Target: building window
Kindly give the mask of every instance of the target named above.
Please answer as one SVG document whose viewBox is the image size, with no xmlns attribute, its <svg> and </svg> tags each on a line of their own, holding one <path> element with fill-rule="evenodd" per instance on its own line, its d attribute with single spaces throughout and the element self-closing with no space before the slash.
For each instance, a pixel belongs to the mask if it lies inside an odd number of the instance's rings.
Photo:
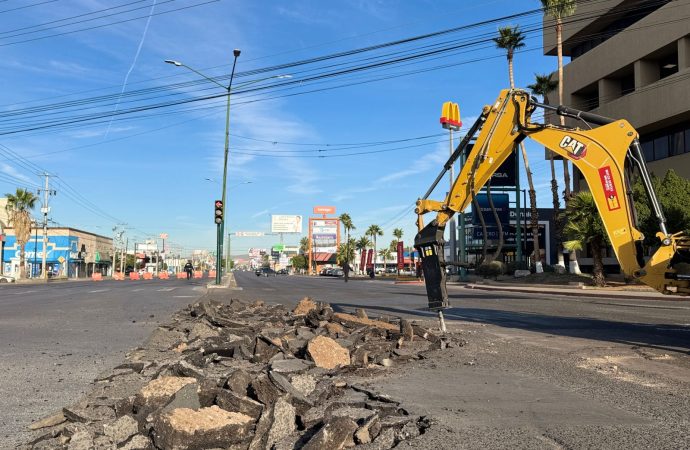
<svg viewBox="0 0 690 450">
<path fill-rule="evenodd" d="M 643 152 L 646 163 L 654 160 L 654 148 L 653 141 L 649 140 L 650 141 L 645 141 L 641 142 L 641 145 Z"/>
<path fill-rule="evenodd" d="M 634 73 L 624 77 L 620 79 L 621 91 L 622 96 L 626 95 L 635 91 L 635 82 Z"/>
<path fill-rule="evenodd" d="M 690 153 L 690 128 L 689 128 L 685 130 L 684 134 L 685 140 L 684 138 L 685 148 L 685 153 Z"/>
<path fill-rule="evenodd" d="M 681 130 L 677 132 L 672 133 L 670 137 L 671 138 L 670 155 L 672 156 L 679 155 L 685 152 L 685 148 L 684 139 L 685 132 Z"/>
<path fill-rule="evenodd" d="M 665 135 L 654 139 L 654 159 L 657 160 L 669 157 L 669 135 Z"/>
</svg>

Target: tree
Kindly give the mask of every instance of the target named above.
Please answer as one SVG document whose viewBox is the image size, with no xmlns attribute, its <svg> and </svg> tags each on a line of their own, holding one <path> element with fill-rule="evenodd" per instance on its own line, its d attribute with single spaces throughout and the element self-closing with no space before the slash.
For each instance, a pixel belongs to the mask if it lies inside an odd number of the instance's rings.
<svg viewBox="0 0 690 450">
<path fill-rule="evenodd" d="M 25 247 L 31 235 L 31 217 L 30 210 L 34 208 L 35 204 L 38 199 L 34 194 L 27 190 L 18 187 L 15 194 L 8 193 L 4 195 L 7 197 L 6 211 L 10 222 L 14 229 L 17 243 L 20 249 L 19 278 L 26 278 L 25 255 Z"/>
<path fill-rule="evenodd" d="M 393 235 L 396 239 L 396 244 L 395 249 L 392 249 L 392 251 L 397 252 L 397 248 L 398 244 L 402 238 L 403 234 L 403 230 L 400 228 L 395 228 L 393 231 Z M 397 270 L 398 276 L 400 273 L 400 269 L 398 268 Z M 399 268 L 401 263 L 400 260 L 398 266 Z"/>
<path fill-rule="evenodd" d="M 563 51 L 562 38 L 563 18 L 570 16 L 576 11 L 576 0 L 540 0 L 545 13 L 555 19 L 555 26 L 557 45 L 558 83 L 558 100 L 559 104 L 563 104 Z M 565 193 L 564 198 L 567 203 L 571 194 L 570 185 L 570 176 L 568 166 L 568 161 L 564 157 L 563 161 Z M 565 125 L 565 118 L 559 115 L 561 127 Z"/>
<path fill-rule="evenodd" d="M 690 196 L 690 181 L 678 176 L 674 170 L 669 170 L 662 179 L 652 174 L 651 179 L 652 185 L 663 210 L 669 232 L 673 233 L 683 231 L 690 235 L 690 205 L 687 200 Z M 633 196 L 638 219 L 638 227 L 645 237 L 645 244 L 649 246 L 659 246 L 659 239 L 655 236 L 659 229 L 659 223 L 651 208 L 642 182 L 638 179 L 633 186 Z"/>
<path fill-rule="evenodd" d="M 576 9 L 576 0 L 540 0 L 544 13 L 555 19 L 555 26 L 557 45 L 558 85 L 558 100 L 559 104 L 564 104 L 563 93 L 563 47 L 562 40 L 563 18 L 568 17 L 574 14 Z M 563 194 L 567 209 L 569 204 L 569 200 L 572 194 L 570 184 L 570 174 L 567 158 L 562 158 L 565 188 Z M 570 260 L 572 273 L 580 273 L 576 254 L 571 254 Z M 561 126 L 565 126 L 565 120 L 564 116 L 559 116 Z"/>
<path fill-rule="evenodd" d="M 383 236 L 383 233 L 384 234 L 382 230 L 378 225 L 374 224 L 370 225 L 366 232 L 366 234 L 372 237 L 373 241 L 374 266 L 374 270 L 375 272 L 375 268 L 376 264 L 375 265 L 376 247 L 377 237 L 379 236 Z"/>
<path fill-rule="evenodd" d="M 392 253 L 389 248 L 384 248 L 379 251 L 379 256 L 381 256 L 384 262 L 383 271 L 384 275 L 386 273 L 387 265 L 387 260 L 391 258 L 392 254 Z"/>
<path fill-rule="evenodd" d="M 336 255 L 336 260 L 339 265 L 344 266 L 344 264 L 354 260 L 355 254 L 356 241 L 354 238 L 350 238 L 348 242 L 339 245 Z"/>
<path fill-rule="evenodd" d="M 573 252 L 582 250 L 588 247 L 592 255 L 593 261 L 593 283 L 597 286 L 605 286 L 605 279 L 603 265 L 603 251 L 609 243 L 608 237 L 592 194 L 588 191 L 580 191 L 570 199 L 567 211 L 564 215 L 566 220 L 563 231 L 564 235 L 568 240 L 563 243 L 564 247 Z"/>
<path fill-rule="evenodd" d="M 310 246 L 309 239 L 308 237 L 304 237 L 300 239 L 299 253 L 302 254 L 307 254 L 309 251 Z"/>
<path fill-rule="evenodd" d="M 343 226 L 345 230 L 346 236 L 346 244 L 349 245 L 350 241 L 350 231 L 357 228 L 353 224 L 352 220 L 349 214 L 344 213 L 339 216 L 340 221 Z M 352 261 L 352 259 L 348 259 L 344 262 L 348 263 Z M 351 254 L 350 253 L 348 248 L 347 255 Z M 352 252 L 352 258 L 354 258 L 354 252 Z"/>
<path fill-rule="evenodd" d="M 292 259 L 292 266 L 296 269 L 301 270 L 299 269 L 306 270 L 308 267 L 308 259 L 302 254 L 298 254 L 300 255 L 293 256 Z"/>
<path fill-rule="evenodd" d="M 509 74 L 510 88 L 514 90 L 513 65 L 513 58 L 515 50 L 524 47 L 524 37 L 517 27 L 505 27 L 499 28 L 499 37 L 493 39 L 496 44 L 497 48 L 505 50 L 509 68 Z M 541 253 L 539 248 L 538 233 L 538 215 L 536 197 L 532 175 L 524 143 L 519 143 L 528 181 L 531 216 L 531 226 L 534 239 L 534 256 L 536 271 L 542 273 L 541 262 Z"/>
<path fill-rule="evenodd" d="M 558 87 L 558 82 L 552 79 L 552 74 L 535 74 L 535 83 L 527 86 L 531 90 L 532 94 L 541 96 L 544 104 L 549 104 L 547 95 Z M 549 157 L 551 176 L 551 185 L 552 199 L 554 212 L 560 211 L 560 201 L 558 185 L 556 175 L 554 156 L 553 152 L 547 149 Z M 558 246 L 562 246 L 562 241 L 561 237 L 562 229 L 562 222 L 558 213 L 554 214 L 555 234 Z M 558 264 L 565 267 L 563 254 L 559 248 L 558 255 Z"/>
<path fill-rule="evenodd" d="M 355 247 L 360 253 L 365 252 L 368 247 L 371 246 L 371 242 L 367 236 L 366 235 L 361 237 L 357 240 L 355 242 Z M 366 268 L 362 267 L 361 267 L 360 270 L 363 274 Z"/>
</svg>

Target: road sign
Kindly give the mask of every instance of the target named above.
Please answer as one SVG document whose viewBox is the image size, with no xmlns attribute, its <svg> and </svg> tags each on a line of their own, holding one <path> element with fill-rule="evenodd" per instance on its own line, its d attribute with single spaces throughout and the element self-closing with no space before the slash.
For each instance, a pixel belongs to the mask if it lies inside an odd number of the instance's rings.
<svg viewBox="0 0 690 450">
<path fill-rule="evenodd" d="M 264 232 L 250 231 L 238 231 L 234 233 L 236 237 L 260 237 L 265 235 L 265 233 Z"/>
</svg>

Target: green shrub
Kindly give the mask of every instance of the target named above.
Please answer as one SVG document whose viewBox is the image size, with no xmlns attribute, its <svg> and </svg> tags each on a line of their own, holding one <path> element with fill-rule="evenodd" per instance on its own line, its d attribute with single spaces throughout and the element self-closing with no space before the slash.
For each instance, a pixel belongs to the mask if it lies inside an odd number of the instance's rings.
<svg viewBox="0 0 690 450">
<path fill-rule="evenodd" d="M 498 276 L 505 273 L 505 266 L 502 262 L 498 261 L 492 261 L 488 263 L 482 263 L 475 271 L 476 274 L 485 278 L 492 278 L 497 279 Z"/>
</svg>

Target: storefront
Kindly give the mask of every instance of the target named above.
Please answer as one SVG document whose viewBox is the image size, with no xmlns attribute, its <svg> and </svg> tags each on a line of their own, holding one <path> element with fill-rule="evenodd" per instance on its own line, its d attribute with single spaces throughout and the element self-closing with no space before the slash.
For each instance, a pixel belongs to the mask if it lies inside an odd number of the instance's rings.
<svg viewBox="0 0 690 450">
<path fill-rule="evenodd" d="M 45 250 L 46 269 L 49 277 L 82 278 L 89 277 L 95 272 L 105 275 L 111 275 L 112 260 L 112 238 L 107 237 L 67 227 L 48 228 L 47 244 Z M 44 253 L 42 229 L 34 229 L 24 248 L 26 271 L 27 277 L 41 277 Z M 4 274 L 19 277 L 20 254 L 21 250 L 16 241 L 16 237 L 12 228 L 5 228 L 6 235 L 4 249 L 2 253 L 2 262 Z"/>
</svg>

